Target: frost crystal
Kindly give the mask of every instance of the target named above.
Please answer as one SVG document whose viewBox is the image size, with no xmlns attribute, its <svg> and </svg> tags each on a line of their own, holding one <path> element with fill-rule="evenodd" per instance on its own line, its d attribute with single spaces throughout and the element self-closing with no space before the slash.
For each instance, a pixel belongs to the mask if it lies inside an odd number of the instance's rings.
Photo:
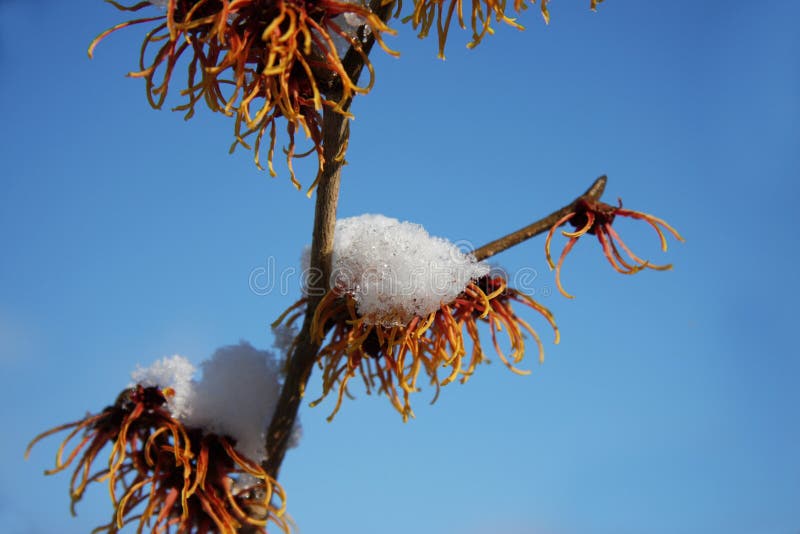
<svg viewBox="0 0 800 534">
<path fill-rule="evenodd" d="M 193 382 L 192 378 L 196 370 L 193 364 L 185 357 L 178 355 L 174 355 L 169 357 L 165 357 L 146 368 L 139 366 L 131 374 L 131 378 L 135 384 L 139 384 L 145 387 L 173 388 L 174 395 L 168 397 L 167 406 L 174 417 L 179 418 L 185 417 L 191 408 L 191 403 L 193 392 Z"/>
<path fill-rule="evenodd" d="M 488 264 L 476 261 L 472 255 L 463 253 L 457 246 L 447 240 L 429 235 L 422 226 L 379 215 L 369 214 L 337 221 L 332 262 L 332 285 L 344 292 L 351 294 L 356 302 L 359 315 L 374 323 L 388 326 L 406 323 L 414 316 L 426 316 L 440 308 L 443 303 L 450 303 L 465 289 L 469 282 L 487 274 L 490 268 Z"/>
</svg>

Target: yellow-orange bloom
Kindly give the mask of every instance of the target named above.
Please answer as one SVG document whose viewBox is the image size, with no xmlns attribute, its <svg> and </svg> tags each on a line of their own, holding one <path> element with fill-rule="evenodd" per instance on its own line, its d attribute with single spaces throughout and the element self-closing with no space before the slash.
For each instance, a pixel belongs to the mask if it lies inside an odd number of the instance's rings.
<svg viewBox="0 0 800 534">
<path fill-rule="evenodd" d="M 418 382 L 422 372 L 436 391 L 434 402 L 442 387 L 456 380 L 466 382 L 479 364 L 488 360 L 479 335 L 479 323 L 487 324 L 491 334 L 491 341 L 496 353 L 507 367 L 517 374 L 529 374 L 515 366 L 523 359 L 525 348 L 525 332 L 531 335 L 537 344 L 540 362 L 544 354 L 542 342 L 534 329 L 513 310 L 514 301 L 540 313 L 554 330 L 556 344 L 560 337 L 552 313 L 529 296 L 510 288 L 502 277 L 487 275 L 469 284 L 457 298 L 424 317 L 416 316 L 405 324 L 390 326 L 370 321 L 358 315 L 353 297 L 336 289 L 328 292 L 316 309 L 311 335 L 323 345 L 317 356 L 317 363 L 323 374 L 323 395 L 311 404 L 315 405 L 335 390 L 338 397 L 329 421 L 340 408 L 350 380 L 360 374 L 368 394 L 373 390 L 385 394 L 404 420 L 414 416 L 410 403 L 410 394 L 419 391 Z M 510 354 L 501 347 L 498 333 L 503 331 L 508 339 Z M 472 342 L 472 351 L 467 353 L 467 336 Z"/>
<path fill-rule="evenodd" d="M 468 10 L 468 15 L 472 32 L 472 39 L 467 46 L 471 48 L 479 44 L 486 35 L 495 33 L 491 25 L 492 18 L 520 30 L 525 28 L 509 15 L 511 6 L 516 14 L 528 8 L 526 0 L 514 0 L 513 4 L 504 0 L 472 0 L 468 3 L 461 0 L 413 0 L 414 7 L 411 14 L 403 18 L 403 22 L 410 22 L 420 38 L 426 37 L 435 25 L 438 37 L 439 57 L 444 59 L 444 50 L 450 27 L 455 16 L 461 29 L 466 28 L 464 11 Z M 549 0 L 540 0 L 539 4 L 541 13 L 545 23 L 549 23 L 550 17 L 548 6 Z M 590 0 L 590 7 L 593 11 L 602 0 Z M 398 0 L 398 14 L 401 10 L 402 0 Z M 537 0 L 530 0 L 535 5 Z"/>
<path fill-rule="evenodd" d="M 612 226 L 616 216 L 626 217 L 645 221 L 657 232 L 663 252 L 667 250 L 667 240 L 662 228 L 670 233 L 678 240 L 684 242 L 683 238 L 675 229 L 662 219 L 644 213 L 623 208 L 621 198 L 617 207 L 595 200 L 581 197 L 576 204 L 574 209 L 565 215 L 552 226 L 545 241 L 545 251 L 548 264 L 551 269 L 555 269 L 556 284 L 560 292 L 567 298 L 574 298 L 562 287 L 561 274 L 564 260 L 580 238 L 588 233 L 596 235 L 601 245 L 605 257 L 615 270 L 622 274 L 634 274 L 644 269 L 667 270 L 672 268 L 672 264 L 660 265 L 653 264 L 634 254 Z M 557 264 L 553 262 L 551 255 L 551 241 L 556 230 L 562 225 L 568 222 L 577 229 L 573 232 L 562 231 L 563 236 L 570 238 L 563 249 Z M 620 254 L 619 247 L 627 254 L 627 260 Z"/>
<path fill-rule="evenodd" d="M 373 70 L 354 33 L 342 27 L 342 15 L 357 17 L 387 52 L 381 34 L 392 32 L 377 15 L 361 4 L 332 0 L 166 0 L 166 15 L 129 20 L 108 29 L 93 40 L 89 49 L 90 58 L 100 40 L 119 29 L 139 24 L 152 24 L 144 37 L 139 56 L 139 69 L 128 75 L 145 79 L 148 102 L 156 109 L 163 105 L 176 67 L 182 58 L 188 61 L 188 77 L 180 93 L 187 101 L 174 109 L 184 111 L 187 119 L 193 116 L 197 102 L 204 102 L 209 109 L 235 118 L 235 139 L 231 151 L 238 145 L 251 148 L 247 138 L 254 138 L 255 163 L 261 168 L 260 151 L 265 134 L 269 136 L 267 163 L 271 176 L 276 175 L 273 165 L 278 121 L 285 120 L 288 145 L 285 150 L 288 169 L 294 186 L 301 188 L 292 167 L 293 159 L 315 151 L 321 167 L 323 159 L 320 109 L 325 105 L 349 117 L 343 106 L 356 94 L 368 92 L 373 84 Z M 362 56 L 371 78 L 366 86 L 358 86 L 347 74 L 335 41 L 340 38 Z M 300 129 L 311 141 L 313 147 L 305 154 L 296 154 L 296 135 Z M 118 9 L 136 12 L 152 3 L 146 1 L 127 7 L 110 0 Z"/>
<path fill-rule="evenodd" d="M 123 391 L 115 403 L 98 414 L 47 431 L 34 438 L 26 452 L 26 459 L 35 444 L 45 437 L 64 431 L 69 431 L 58 450 L 54 468 L 44 472 L 49 475 L 63 471 L 76 463 L 70 482 L 72 513 L 91 482 L 107 482 L 114 510 L 111 522 L 93 531 L 115 533 L 128 524 L 137 524 L 137 532 L 148 531 L 152 533 L 184 532 L 234 534 L 244 525 L 250 525 L 266 533 L 268 522 L 286 534 L 290 531 L 285 510 L 285 498 L 282 488 L 257 464 L 239 454 L 230 438 L 186 427 L 172 416 L 164 405 L 171 390 L 139 386 Z M 111 447 L 108 461 L 95 468 L 95 461 L 107 445 Z M 65 452 L 79 434 L 79 441 Z"/>
<path fill-rule="evenodd" d="M 283 149 L 288 172 L 293 184 L 300 189 L 293 167 L 293 160 L 315 153 L 320 169 L 324 161 L 320 110 L 325 106 L 349 118 L 347 104 L 355 95 L 370 92 L 374 82 L 374 70 L 363 47 L 363 37 L 370 34 L 386 52 L 396 55 L 383 41 L 383 35 L 395 33 L 366 3 L 358 0 L 179 0 L 143 1 L 129 6 L 106 0 L 120 10 L 135 12 L 158 3 L 166 6 L 165 15 L 138 18 L 117 24 L 98 35 L 89 46 L 90 58 L 101 40 L 120 29 L 141 24 L 148 25 L 139 54 L 139 66 L 128 76 L 145 79 L 147 99 L 153 108 L 162 108 L 177 69 L 185 68 L 186 78 L 179 91 L 186 101 L 173 109 L 185 112 L 186 120 L 193 116 L 199 103 L 204 103 L 208 109 L 234 118 L 234 140 L 231 151 L 240 145 L 253 150 L 256 165 L 262 170 L 261 152 L 267 135 L 267 167 L 272 177 L 277 175 L 273 165 L 279 124 L 285 124 L 287 143 Z M 471 48 L 492 32 L 491 18 L 517 28 L 523 29 L 507 12 L 512 4 L 516 14 L 527 8 L 526 0 L 472 0 L 466 8 L 463 0 L 414 0 L 410 14 L 404 16 L 402 0 L 382 0 L 379 5 L 395 9 L 394 16 L 411 23 L 420 37 L 425 37 L 435 25 L 438 36 L 439 54 L 442 58 L 448 33 L 454 17 L 462 28 L 466 28 L 465 17 L 469 17 L 472 31 Z M 345 47 L 359 55 L 369 73 L 369 81 L 361 87 L 348 74 L 342 58 Z M 297 136 L 300 131 L 311 141 L 308 150 L 298 150 Z M 548 0 L 540 0 L 540 9 L 545 21 L 549 21 Z M 593 10 L 603 0 L 590 0 L 590 6 Z M 316 185 L 316 181 L 307 189 L 310 196 Z"/>
</svg>

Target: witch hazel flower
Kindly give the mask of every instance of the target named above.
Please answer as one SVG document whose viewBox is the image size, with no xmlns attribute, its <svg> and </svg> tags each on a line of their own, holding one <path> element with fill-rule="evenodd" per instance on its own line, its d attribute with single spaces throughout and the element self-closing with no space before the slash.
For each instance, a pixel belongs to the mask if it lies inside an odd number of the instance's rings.
<svg viewBox="0 0 800 534">
<path fill-rule="evenodd" d="M 420 38 L 426 37 L 433 28 L 437 31 L 440 58 L 444 58 L 444 50 L 451 24 L 458 24 L 462 29 L 467 27 L 465 21 L 469 18 L 469 26 L 472 31 L 472 39 L 467 46 L 472 48 L 478 45 L 486 35 L 495 34 L 491 24 L 493 19 L 521 31 L 525 28 L 517 22 L 516 15 L 520 14 L 531 5 L 536 5 L 537 1 L 514 0 L 512 3 L 505 0 L 472 0 L 468 2 L 460 0 L 413 0 L 412 13 L 403 18 L 403 22 L 410 22 Z M 539 0 L 539 9 L 545 22 L 549 25 L 550 17 L 548 6 L 549 0 Z M 590 8 L 594 11 L 603 0 L 590 0 Z"/>
<path fill-rule="evenodd" d="M 112 520 L 94 531 L 116 533 L 128 524 L 136 525 L 137 531 L 154 533 L 183 532 L 236 534 L 244 525 L 261 532 L 279 530 L 288 534 L 290 530 L 283 489 L 258 463 L 265 458 L 262 432 L 273 412 L 279 391 L 277 364 L 271 354 L 243 343 L 218 349 L 210 359 L 202 364 L 203 378 L 194 380 L 195 368 L 186 358 L 177 355 L 165 358 L 146 368 L 138 368 L 132 374 L 133 383 L 120 394 L 115 402 L 100 412 L 47 431 L 34 438 L 26 452 L 26 457 L 37 442 L 53 434 L 69 431 L 57 452 L 55 466 L 44 473 L 51 475 L 75 466 L 70 484 L 73 515 L 88 485 L 94 482 L 107 484 L 114 511 Z M 110 446 L 109 458 L 96 467 L 99 455 Z"/>
<path fill-rule="evenodd" d="M 277 175 L 273 165 L 279 126 L 283 126 L 288 142 L 284 149 L 286 165 L 293 185 L 302 188 L 293 169 L 294 159 L 315 153 L 320 167 L 324 164 L 321 123 L 323 106 L 350 118 L 346 105 L 355 95 L 369 92 L 374 82 L 374 70 L 351 23 L 358 23 L 362 33 L 368 31 L 389 54 L 398 55 L 384 44 L 383 35 L 395 33 L 366 5 L 358 1 L 316 0 L 309 2 L 289 0 L 246 0 L 228 1 L 184 0 L 153 0 L 128 6 L 111 1 L 119 10 L 136 12 L 152 5 L 162 8 L 158 14 L 136 18 L 113 26 L 96 37 L 88 48 L 90 57 L 103 39 L 120 29 L 140 25 L 146 26 L 138 62 L 139 68 L 128 76 L 145 79 L 147 100 L 153 108 L 161 109 L 171 87 L 178 83 L 173 77 L 177 67 L 185 69 L 179 80 L 186 80 L 178 90 L 185 101 L 173 109 L 185 112 L 185 119 L 191 118 L 200 105 L 234 119 L 234 139 L 231 152 L 238 146 L 253 150 L 256 167 L 262 169 L 262 147 L 266 153 L 266 165 L 272 177 Z M 343 63 L 344 54 L 350 47 L 361 56 L 370 79 L 364 87 L 352 80 Z M 298 149 L 298 135 L 310 139 L 310 149 Z M 314 181 L 308 191 L 310 196 L 316 185 Z"/>
<path fill-rule="evenodd" d="M 420 389 L 419 382 L 422 374 L 436 390 L 436 400 L 441 387 L 457 380 L 465 383 L 479 364 L 487 361 L 478 324 L 486 324 L 490 330 L 491 342 L 499 358 L 514 372 L 528 374 L 516 367 L 525 353 L 525 332 L 534 339 L 543 359 L 543 346 L 536 331 L 514 312 L 513 304 L 520 304 L 538 312 L 553 328 L 558 343 L 558 331 L 551 313 L 530 297 L 509 287 L 504 278 L 492 274 L 488 265 L 461 251 L 452 242 L 429 235 L 422 226 L 378 215 L 365 215 L 337 221 L 335 232 L 330 287 L 315 311 L 311 336 L 322 345 L 316 360 L 322 371 L 323 395 L 311 404 L 316 405 L 335 390 L 337 399 L 329 420 L 339 411 L 351 378 L 360 375 L 368 393 L 374 390 L 385 395 L 405 420 L 414 415 L 410 405 L 410 395 Z M 291 324 L 301 316 L 305 298 L 288 309 L 278 321 Z M 508 338 L 509 352 L 501 347 L 500 331 Z M 472 343 L 471 352 L 467 352 L 468 338 Z"/>
<path fill-rule="evenodd" d="M 623 208 L 621 199 L 618 199 L 618 205 L 614 206 L 588 197 L 582 197 L 576 202 L 574 208 L 556 222 L 550 229 L 545 242 L 545 253 L 549 267 L 555 271 L 556 284 L 561 294 L 568 298 L 574 297 L 563 288 L 561 276 L 564 260 L 581 237 L 588 234 L 596 235 L 605 257 L 614 270 L 622 274 L 634 274 L 646 269 L 663 271 L 672 269 L 672 264 L 658 265 L 641 258 L 632 251 L 618 233 L 612 226 L 616 217 L 623 217 L 643 221 L 652 227 L 658 236 L 662 251 L 667 252 L 667 241 L 665 231 L 682 243 L 685 239 L 664 220 L 649 214 Z M 554 263 L 551 254 L 551 243 L 556 230 L 567 222 L 574 227 L 574 232 L 562 231 L 562 235 L 568 238 L 557 263 Z M 620 253 L 621 248 L 625 256 Z"/>
</svg>

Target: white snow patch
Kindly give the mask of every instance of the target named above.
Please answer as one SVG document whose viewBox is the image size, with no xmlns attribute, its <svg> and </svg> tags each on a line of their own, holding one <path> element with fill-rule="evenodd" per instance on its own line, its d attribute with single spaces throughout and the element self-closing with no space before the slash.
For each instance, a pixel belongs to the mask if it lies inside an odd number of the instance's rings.
<svg viewBox="0 0 800 534">
<path fill-rule="evenodd" d="M 167 407 L 175 418 L 185 417 L 191 409 L 191 405 L 193 393 L 193 382 L 192 378 L 196 370 L 193 364 L 186 358 L 179 355 L 165 357 L 146 368 L 139 366 L 131 374 L 131 378 L 135 384 L 139 384 L 145 387 L 173 388 L 175 394 L 167 399 Z"/>
<path fill-rule="evenodd" d="M 167 399 L 167 406 L 173 417 L 182 421 L 186 426 L 200 428 L 207 432 L 230 436 L 236 441 L 235 447 L 237 451 L 252 461 L 261 462 L 267 457 L 264 446 L 266 428 L 274 413 L 280 392 L 279 374 L 280 366 L 272 352 L 258 350 L 244 340 L 237 345 L 225 346 L 216 350 L 210 359 L 201 363 L 202 375 L 201 380 L 193 380 L 196 370 L 186 357 L 178 355 L 163 358 L 145 369 L 140 366 L 131 374 L 132 381 L 145 387 L 173 388 L 175 394 Z M 298 419 L 292 432 L 290 447 L 298 445 L 302 431 Z"/>
<path fill-rule="evenodd" d="M 246 457 L 260 463 L 266 456 L 264 447 L 266 427 L 274 413 L 280 391 L 279 378 L 279 366 L 271 352 L 258 350 L 248 343 L 243 341 L 238 344 L 219 348 L 210 359 L 201 364 L 203 375 L 201 380 L 195 383 L 191 411 L 185 419 L 186 426 L 197 426 L 211 432 L 232 437 L 236 440 L 235 448 Z"/>
<path fill-rule="evenodd" d="M 354 297 L 358 313 L 374 324 L 390 325 L 405 324 L 415 316 L 424 317 L 438 309 L 444 303 L 450 303 L 465 289 L 469 282 L 487 274 L 490 269 L 488 264 L 478 261 L 470 254 L 465 254 L 454 244 L 442 238 L 430 236 L 421 225 L 373 214 L 337 220 L 335 232 L 331 284 Z"/>
</svg>

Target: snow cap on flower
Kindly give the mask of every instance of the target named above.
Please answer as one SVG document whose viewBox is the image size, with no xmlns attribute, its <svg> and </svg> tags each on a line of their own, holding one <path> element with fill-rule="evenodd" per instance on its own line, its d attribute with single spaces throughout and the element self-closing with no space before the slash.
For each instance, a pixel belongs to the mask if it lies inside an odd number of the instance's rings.
<svg viewBox="0 0 800 534">
<path fill-rule="evenodd" d="M 230 436 L 236 440 L 235 449 L 252 460 L 259 462 L 265 458 L 264 441 L 264 430 L 275 410 L 280 390 L 278 365 L 272 352 L 256 350 L 251 344 L 242 341 L 237 345 L 225 346 L 217 349 L 210 359 L 201 364 L 203 375 L 201 381 L 195 382 L 191 410 L 185 420 L 187 426 L 197 426 L 218 434 Z"/>
<path fill-rule="evenodd" d="M 146 368 L 139 366 L 130 375 L 134 383 L 147 387 L 172 388 L 172 394 L 167 396 L 167 405 L 172 415 L 179 419 L 184 417 L 190 412 L 193 393 L 193 377 L 197 368 L 187 359 L 179 354 L 162 358 Z"/>
<path fill-rule="evenodd" d="M 442 238 L 430 236 L 421 225 L 372 214 L 337 220 L 332 261 L 332 285 L 337 289 L 351 295 L 356 302 L 358 314 L 373 323 L 390 326 L 405 323 L 415 316 L 424 317 L 438 310 L 442 304 L 450 303 L 466 288 L 470 281 L 486 275 L 490 269 L 488 264 L 478 261 L 470 254 L 465 254 L 454 244 Z"/>
<path fill-rule="evenodd" d="M 220 348 L 204 366 L 204 379 L 200 382 L 192 381 L 194 367 L 181 355 L 164 358 L 147 368 L 140 368 L 132 373 L 135 384 L 121 392 L 114 403 L 99 412 L 43 432 L 33 439 L 26 450 L 26 459 L 37 442 L 56 433 L 65 432 L 54 467 L 44 474 L 55 474 L 75 465 L 69 488 L 73 510 L 91 483 L 107 484 L 114 510 L 112 522 L 94 530 L 116 532 L 131 523 L 138 523 L 137 532 L 238 532 L 244 524 L 259 526 L 258 532 L 266 532 L 267 523 L 288 534 L 291 529 L 285 514 L 285 493 L 279 484 L 257 463 L 264 455 L 253 441 L 253 427 L 262 428 L 265 424 L 261 404 L 264 397 L 277 397 L 277 374 L 270 354 L 253 349 L 248 343 Z M 167 404 L 177 398 L 182 417 L 176 417 L 175 406 Z M 108 461 L 99 460 L 103 451 L 110 451 Z M 274 405 L 266 409 L 271 415 Z"/>
<path fill-rule="evenodd" d="M 242 454 L 253 461 L 260 462 L 265 458 L 264 443 L 264 431 L 275 410 L 280 390 L 280 370 L 275 355 L 269 351 L 259 351 L 247 342 L 242 341 L 237 345 L 224 346 L 216 350 L 210 359 L 201 363 L 202 379 L 193 380 L 197 368 L 185 357 L 178 355 L 162 358 L 146 368 L 139 366 L 130 374 L 134 385 L 172 390 L 165 395 L 170 414 L 187 426 L 200 428 L 207 432 L 230 436 L 236 441 L 235 448 Z M 293 328 L 286 328 L 278 340 L 287 346 L 291 343 L 289 336 L 297 330 Z M 295 447 L 299 439 L 301 429 L 298 421 L 293 435 Z"/>
</svg>

